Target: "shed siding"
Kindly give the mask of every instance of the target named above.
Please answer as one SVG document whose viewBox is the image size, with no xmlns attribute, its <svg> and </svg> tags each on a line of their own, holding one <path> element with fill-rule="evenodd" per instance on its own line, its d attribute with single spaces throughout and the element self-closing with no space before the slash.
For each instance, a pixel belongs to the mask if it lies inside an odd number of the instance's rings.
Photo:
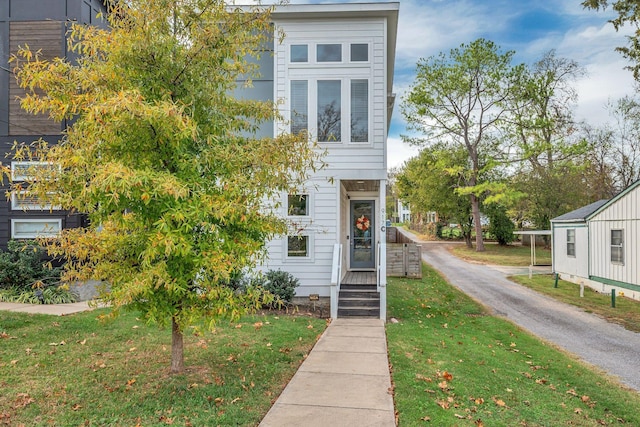
<svg viewBox="0 0 640 427">
<path fill-rule="evenodd" d="M 640 237 L 640 185 L 635 188 L 589 219 L 589 230 L 591 238 L 591 253 L 590 258 L 591 268 L 590 275 L 625 283 L 640 285 L 640 276 L 638 272 L 638 262 L 640 255 L 639 249 Z M 623 264 L 611 262 L 611 230 L 623 230 L 624 242 L 624 260 Z"/>
<path fill-rule="evenodd" d="M 588 267 L 589 258 L 588 247 L 588 229 L 585 222 L 573 224 L 554 224 L 553 229 L 553 241 L 552 245 L 553 251 L 553 271 L 560 274 L 571 276 L 567 279 L 584 278 L 588 278 L 589 274 Z M 575 256 L 567 256 L 567 241 L 566 232 L 570 229 L 575 230 Z"/>
</svg>

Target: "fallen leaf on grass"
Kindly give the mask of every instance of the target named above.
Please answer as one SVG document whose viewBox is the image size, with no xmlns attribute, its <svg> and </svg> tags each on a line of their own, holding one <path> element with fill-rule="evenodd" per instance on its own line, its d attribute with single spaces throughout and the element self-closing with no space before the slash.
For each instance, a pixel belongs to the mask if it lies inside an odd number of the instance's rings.
<svg viewBox="0 0 640 427">
<path fill-rule="evenodd" d="M 444 391 L 448 388 L 448 384 L 447 381 L 443 381 L 438 384 L 438 386 L 439 388 Z"/>
<path fill-rule="evenodd" d="M 583 413 L 582 412 L 582 409 L 578 408 L 575 408 L 574 411 L 574 413 L 579 414 Z"/>
<path fill-rule="evenodd" d="M 454 414 L 455 417 L 459 419 L 466 419 L 467 417 L 463 415 L 458 414 Z"/>
<path fill-rule="evenodd" d="M 15 399 L 14 409 L 17 409 L 25 407 L 29 405 L 30 404 L 35 402 L 35 399 L 30 396 L 29 394 L 25 393 L 18 393 L 17 396 L 16 401 Z"/>
<path fill-rule="evenodd" d="M 502 399 L 498 399 L 494 397 L 493 396 L 493 400 L 497 406 L 501 407 L 505 407 L 506 405 L 506 404 Z"/>
<path fill-rule="evenodd" d="M 5 339 L 10 338 L 10 334 L 9 336 L 6 332 L 2 331 L 4 332 L 0 332 L 0 338 Z"/>
<path fill-rule="evenodd" d="M 444 400 L 437 400 L 436 403 L 441 407 L 444 409 L 449 409 L 449 402 L 448 402 Z"/>
<path fill-rule="evenodd" d="M 427 422 L 431 421 L 431 418 L 428 416 L 426 416 L 419 419 L 422 421 L 427 421 Z"/>
<path fill-rule="evenodd" d="M 445 370 L 442 374 L 442 378 L 446 380 L 447 381 L 451 381 L 453 378 L 452 374 L 446 371 Z"/>
<path fill-rule="evenodd" d="M 257 330 L 258 330 L 263 326 L 263 322 L 257 322 L 253 324 L 254 328 Z"/>
<path fill-rule="evenodd" d="M 474 422 L 474 423 L 476 427 L 484 427 L 484 424 L 481 419 L 479 419 Z"/>
<path fill-rule="evenodd" d="M 585 395 L 581 397 L 582 402 L 586 402 L 585 403 L 589 401 L 590 399 L 590 397 Z"/>
<path fill-rule="evenodd" d="M 55 342 L 49 343 L 49 346 L 61 346 L 66 344 L 66 342 L 64 341 L 60 341 L 62 342 L 56 343 Z"/>
<path fill-rule="evenodd" d="M 78 404 L 74 404 L 72 407 L 73 412 L 74 411 L 77 411 L 82 408 L 82 406 Z"/>
</svg>

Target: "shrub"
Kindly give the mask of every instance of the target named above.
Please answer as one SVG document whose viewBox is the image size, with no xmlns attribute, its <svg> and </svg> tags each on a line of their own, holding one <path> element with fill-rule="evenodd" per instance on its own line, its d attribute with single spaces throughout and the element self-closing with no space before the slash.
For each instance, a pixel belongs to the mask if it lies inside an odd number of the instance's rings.
<svg viewBox="0 0 640 427">
<path fill-rule="evenodd" d="M 510 219 L 507 214 L 507 209 L 503 206 L 493 204 L 486 207 L 486 214 L 489 218 L 490 221 L 488 231 L 490 233 L 495 237 L 499 244 L 503 246 L 508 244 L 515 240 L 513 232 L 515 229 L 515 225 Z"/>
<path fill-rule="evenodd" d="M 263 289 L 271 293 L 275 298 L 275 304 L 282 303 L 291 303 L 292 300 L 295 294 L 295 290 L 299 285 L 299 281 L 296 277 L 289 273 L 281 270 L 269 270 L 264 276 L 264 281 L 262 285 Z"/>
<path fill-rule="evenodd" d="M 49 262 L 45 262 L 45 250 L 34 241 L 10 241 L 6 252 L 0 252 L 0 289 L 15 288 L 19 290 L 26 290 L 31 289 L 34 284 L 39 283 L 46 287 L 60 281 L 61 268 L 53 268 Z"/>
</svg>

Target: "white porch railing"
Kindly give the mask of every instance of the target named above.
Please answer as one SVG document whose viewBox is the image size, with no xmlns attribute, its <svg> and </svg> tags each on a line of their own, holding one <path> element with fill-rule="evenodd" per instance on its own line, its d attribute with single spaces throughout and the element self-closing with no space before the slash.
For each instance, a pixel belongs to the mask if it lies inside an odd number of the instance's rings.
<svg viewBox="0 0 640 427">
<path fill-rule="evenodd" d="M 340 288 L 340 284 L 342 273 L 342 245 L 339 243 L 334 244 L 330 290 L 330 314 L 331 318 L 336 319 L 338 316 L 338 299 Z"/>
</svg>

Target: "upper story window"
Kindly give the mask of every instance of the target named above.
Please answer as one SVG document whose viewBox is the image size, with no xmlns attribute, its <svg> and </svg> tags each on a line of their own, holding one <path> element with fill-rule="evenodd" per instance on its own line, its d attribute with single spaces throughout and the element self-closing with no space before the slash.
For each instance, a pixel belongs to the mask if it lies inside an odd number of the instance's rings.
<svg viewBox="0 0 640 427">
<path fill-rule="evenodd" d="M 355 44 L 350 44 L 350 60 L 353 62 L 366 62 L 370 59 L 368 58 L 369 52 L 369 45 L 365 43 L 359 43 Z"/>
<path fill-rule="evenodd" d="M 304 63 L 308 62 L 308 45 L 304 44 L 297 45 L 290 45 L 290 58 L 291 62 Z"/>
<path fill-rule="evenodd" d="M 368 79 L 355 79 L 351 81 L 351 120 L 350 124 L 351 134 L 351 142 L 367 142 L 369 139 L 369 111 L 368 88 Z"/>
<path fill-rule="evenodd" d="M 291 108 L 291 131 L 293 134 L 297 134 L 303 131 L 308 131 L 308 80 L 291 80 L 291 92 L 290 96 Z"/>
<path fill-rule="evenodd" d="M 610 246 L 611 250 L 611 262 L 613 263 L 624 264 L 624 234 L 622 229 L 618 229 L 616 230 L 611 230 L 611 242 Z"/>
<path fill-rule="evenodd" d="M 317 85 L 317 138 L 319 142 L 337 142 L 341 141 L 342 114 L 341 107 L 341 80 L 318 80 Z"/>
<path fill-rule="evenodd" d="M 342 44 L 318 44 L 316 47 L 316 58 L 317 62 L 342 62 Z"/>
<path fill-rule="evenodd" d="M 574 257 L 575 257 L 575 229 L 567 229 L 566 231 L 566 235 L 567 243 L 566 241 L 567 251 L 567 256 Z"/>
</svg>

